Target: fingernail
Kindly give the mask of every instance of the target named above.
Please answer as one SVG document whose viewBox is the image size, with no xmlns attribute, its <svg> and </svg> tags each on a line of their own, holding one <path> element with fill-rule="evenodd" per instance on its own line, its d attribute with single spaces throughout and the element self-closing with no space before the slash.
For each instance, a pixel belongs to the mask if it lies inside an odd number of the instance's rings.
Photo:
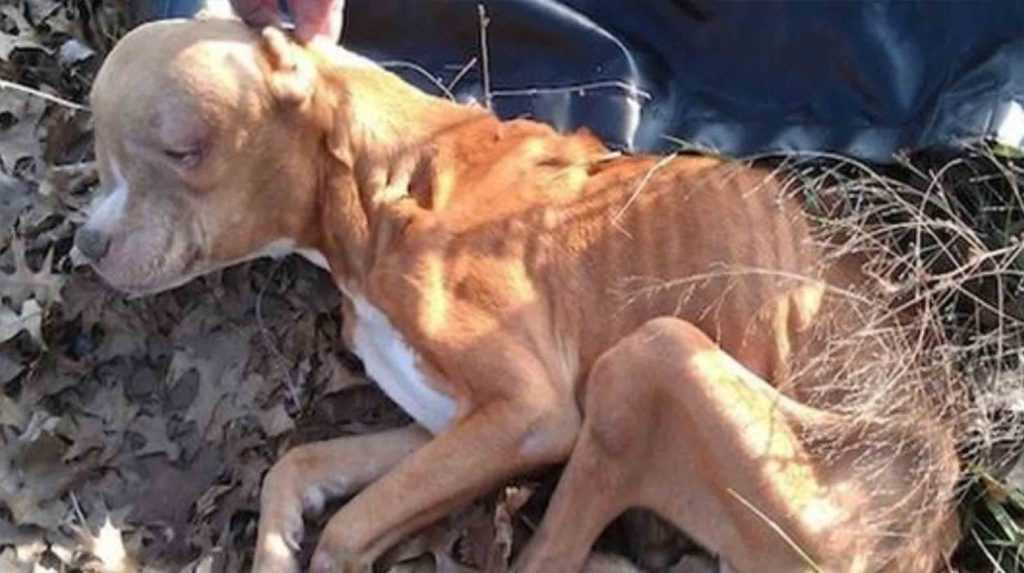
<svg viewBox="0 0 1024 573">
<path fill-rule="evenodd" d="M 302 44 L 306 44 L 318 36 L 319 32 L 317 28 L 306 25 L 296 25 L 294 29 L 294 34 L 297 40 Z"/>
</svg>

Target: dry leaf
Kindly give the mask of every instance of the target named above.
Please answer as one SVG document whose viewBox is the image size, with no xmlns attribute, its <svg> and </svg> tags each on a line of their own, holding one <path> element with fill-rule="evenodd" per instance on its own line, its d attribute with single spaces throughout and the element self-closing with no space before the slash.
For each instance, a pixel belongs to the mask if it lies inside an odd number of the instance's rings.
<svg viewBox="0 0 1024 573">
<path fill-rule="evenodd" d="M 274 438 L 290 431 L 294 430 L 295 426 L 293 421 L 288 414 L 284 404 L 279 402 L 269 409 L 261 411 L 259 417 L 260 422 L 265 434 L 269 438 Z"/>
<path fill-rule="evenodd" d="M 28 412 L 15 401 L 6 395 L 0 393 L 0 426 L 11 426 L 21 431 L 25 429 L 30 419 Z"/>
<path fill-rule="evenodd" d="M 17 551 L 13 548 L 9 547 L 0 552 L 0 571 L 7 573 L 36 573 L 32 562 L 22 561 L 17 555 Z"/>
<path fill-rule="evenodd" d="M 93 399 L 83 410 L 101 419 L 104 423 L 104 427 L 110 430 L 123 431 L 138 415 L 140 410 L 139 406 L 130 402 L 124 394 L 123 389 L 119 386 L 113 387 L 101 387 Z"/>
<path fill-rule="evenodd" d="M 11 90 L 0 89 L 0 167 L 5 173 L 13 175 L 18 162 L 23 159 L 39 159 L 42 154 L 42 118 L 47 106 L 42 99 Z"/>
<path fill-rule="evenodd" d="M 59 53 L 60 61 L 63 66 L 70 67 L 78 64 L 94 56 L 97 53 L 93 49 L 75 38 L 71 38 L 62 44 Z"/>
<path fill-rule="evenodd" d="M 194 340 L 192 344 L 181 348 L 175 353 L 166 378 L 173 385 L 187 384 L 194 387 L 194 393 L 184 419 L 196 422 L 200 435 L 214 441 L 218 440 L 222 429 L 210 427 L 217 410 L 225 399 L 235 394 L 243 382 L 242 375 L 249 351 L 245 341 L 222 333 L 211 333 L 204 341 Z M 188 377 L 191 372 L 194 376 Z"/>
<path fill-rule="evenodd" d="M 102 451 L 106 448 L 115 446 L 105 433 L 104 422 L 100 419 L 89 416 L 78 416 L 76 422 L 76 430 L 73 435 L 74 441 L 61 458 L 66 462 L 70 462 L 87 454 L 92 451 Z M 105 454 L 102 458 L 110 457 Z"/>
<path fill-rule="evenodd" d="M 121 530 L 115 527 L 108 516 L 96 536 L 89 536 L 86 541 L 86 547 L 100 562 L 102 566 L 100 570 L 105 573 L 125 573 L 136 570 L 127 554 Z"/>
<path fill-rule="evenodd" d="M 25 19 L 18 6 L 11 4 L 0 5 L 0 18 L 5 18 L 17 28 L 15 34 L 8 34 L 0 33 L 0 60 L 9 60 L 11 52 L 18 49 L 35 49 L 48 51 L 38 37 L 33 26 Z"/>
<path fill-rule="evenodd" d="M 20 314 L 0 303 L 0 343 L 6 342 L 24 331 L 28 331 L 32 338 L 41 346 L 45 346 L 41 332 L 43 311 L 34 300 L 27 300 L 21 307 Z"/>
<path fill-rule="evenodd" d="M 145 439 L 146 443 L 143 448 L 135 452 L 137 456 L 160 454 L 166 455 L 170 461 L 177 461 L 181 454 L 181 446 L 169 438 L 167 431 L 167 419 L 148 416 L 141 416 L 135 419 L 130 429 L 139 434 Z"/>
<path fill-rule="evenodd" d="M 80 477 L 82 467 L 64 464 L 62 457 L 66 446 L 63 441 L 49 432 L 43 432 L 34 439 L 20 438 L 0 449 L 0 500 L 10 512 L 15 525 L 34 525 L 47 529 L 54 529 L 61 524 L 68 510 L 67 504 L 60 499 L 70 484 Z"/>
<path fill-rule="evenodd" d="M 25 0 L 25 4 L 27 8 L 28 17 L 34 25 L 37 27 L 43 24 L 61 8 L 61 2 L 54 0 Z"/>
<path fill-rule="evenodd" d="M 15 270 L 13 274 L 6 274 L 0 273 L 0 297 L 10 300 L 15 309 L 20 308 L 25 301 L 31 298 L 43 307 L 61 300 L 60 291 L 67 277 L 52 272 L 53 250 L 49 251 L 43 261 L 39 271 L 32 271 L 26 260 L 26 247 L 22 239 L 15 237 L 11 243 L 11 249 L 13 253 Z"/>
<path fill-rule="evenodd" d="M 32 191 L 27 183 L 4 173 L 0 172 L 0 230 L 5 231 L 12 228 L 20 215 L 33 204 Z"/>
</svg>

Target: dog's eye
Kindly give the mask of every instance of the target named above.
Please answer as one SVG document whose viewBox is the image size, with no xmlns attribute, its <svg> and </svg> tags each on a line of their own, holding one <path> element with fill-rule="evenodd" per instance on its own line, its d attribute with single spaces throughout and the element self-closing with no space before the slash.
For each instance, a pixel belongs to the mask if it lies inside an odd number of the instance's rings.
<svg viewBox="0 0 1024 573">
<path fill-rule="evenodd" d="M 169 159 L 176 164 L 183 167 L 190 168 L 194 167 L 198 164 L 201 157 L 201 152 L 197 149 L 185 149 L 181 150 L 175 149 L 164 149 L 163 154 Z"/>
</svg>

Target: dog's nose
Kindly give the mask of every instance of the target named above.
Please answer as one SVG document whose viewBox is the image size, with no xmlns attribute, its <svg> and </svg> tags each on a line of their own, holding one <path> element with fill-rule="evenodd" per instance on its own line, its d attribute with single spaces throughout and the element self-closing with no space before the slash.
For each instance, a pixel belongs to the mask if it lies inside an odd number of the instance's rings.
<svg viewBox="0 0 1024 573">
<path fill-rule="evenodd" d="M 100 231 L 83 227 L 78 230 L 75 237 L 75 246 L 90 260 L 94 262 L 100 260 L 107 254 L 110 244 L 110 240 L 108 236 Z"/>
</svg>

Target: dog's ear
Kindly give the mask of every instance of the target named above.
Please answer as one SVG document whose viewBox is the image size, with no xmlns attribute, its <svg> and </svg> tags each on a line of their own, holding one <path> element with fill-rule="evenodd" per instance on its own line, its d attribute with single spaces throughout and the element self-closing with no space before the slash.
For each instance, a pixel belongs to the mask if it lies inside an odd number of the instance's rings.
<svg viewBox="0 0 1024 573">
<path fill-rule="evenodd" d="M 268 81 L 272 95 L 283 103 L 299 105 L 307 101 L 311 96 L 314 88 L 315 74 L 312 62 L 301 52 L 302 48 L 289 39 L 281 30 L 273 27 L 266 27 L 262 33 L 262 47 L 269 63 L 269 72 Z"/>
</svg>

